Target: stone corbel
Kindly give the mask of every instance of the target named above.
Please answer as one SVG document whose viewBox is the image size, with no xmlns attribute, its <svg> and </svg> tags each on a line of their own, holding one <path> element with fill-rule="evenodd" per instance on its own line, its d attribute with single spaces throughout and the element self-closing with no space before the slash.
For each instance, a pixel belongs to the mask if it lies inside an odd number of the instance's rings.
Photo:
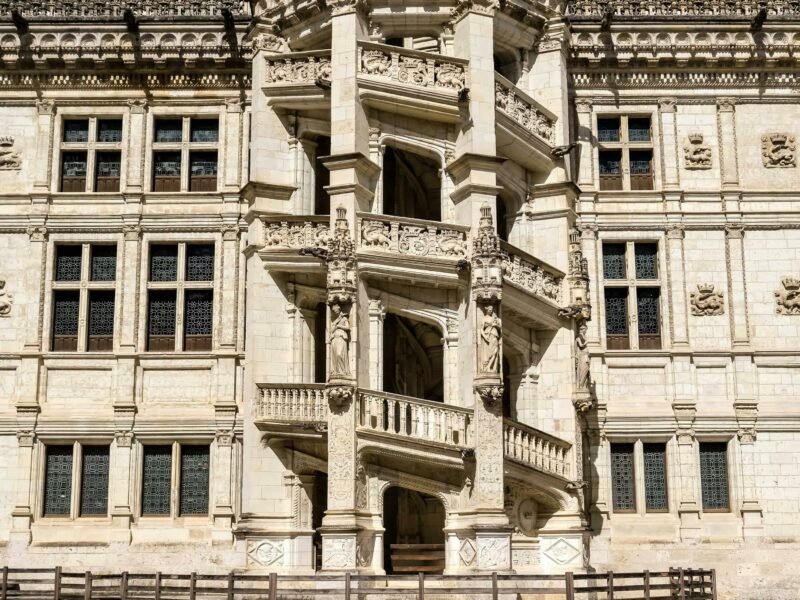
<svg viewBox="0 0 800 600">
<path fill-rule="evenodd" d="M 345 411 L 352 400 L 356 391 L 352 385 L 345 385 L 333 382 L 327 386 L 328 394 L 328 398 L 331 410 L 338 413 Z"/>
<path fill-rule="evenodd" d="M 734 407 L 738 428 L 737 434 L 740 444 L 745 445 L 753 444 L 756 439 L 756 427 L 758 408 L 756 401 L 735 401 Z"/>
<path fill-rule="evenodd" d="M 676 434 L 679 445 L 689 445 L 694 442 L 695 434 L 693 426 L 696 415 L 696 404 L 693 402 L 673 402 L 672 406 L 674 415 L 677 423 L 677 429 Z"/>
<path fill-rule="evenodd" d="M 476 383 L 474 386 L 474 391 L 479 395 L 487 409 L 491 411 L 494 411 L 500 408 L 502 404 L 503 388 L 502 384 L 492 382 L 490 383 Z"/>
</svg>

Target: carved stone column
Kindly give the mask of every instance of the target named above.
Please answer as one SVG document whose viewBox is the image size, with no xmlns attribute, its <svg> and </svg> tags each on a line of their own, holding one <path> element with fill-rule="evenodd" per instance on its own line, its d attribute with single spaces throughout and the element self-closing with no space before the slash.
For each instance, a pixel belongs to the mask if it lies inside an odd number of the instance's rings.
<svg viewBox="0 0 800 600">
<path fill-rule="evenodd" d="M 729 276 L 728 289 L 732 337 L 734 346 L 749 346 L 749 320 L 745 282 L 744 243 L 744 226 L 740 223 L 730 223 L 725 226 L 726 236 L 726 261 Z"/>
<path fill-rule="evenodd" d="M 381 299 L 375 298 L 369 300 L 369 320 L 370 324 L 369 333 L 370 337 L 369 384 L 370 388 L 374 390 L 383 390 L 383 372 L 384 362 L 383 351 L 384 331 L 383 326 L 386 313 Z"/>
<path fill-rule="evenodd" d="M 723 189 L 728 189 L 738 187 L 739 183 L 737 149 L 735 118 L 735 98 L 717 98 L 717 109 L 721 172 Z"/>
</svg>

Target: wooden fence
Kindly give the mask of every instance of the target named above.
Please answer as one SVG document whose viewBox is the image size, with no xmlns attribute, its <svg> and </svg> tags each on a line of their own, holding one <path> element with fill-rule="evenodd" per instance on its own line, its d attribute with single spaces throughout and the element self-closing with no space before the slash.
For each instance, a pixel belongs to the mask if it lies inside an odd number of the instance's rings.
<svg viewBox="0 0 800 600">
<path fill-rule="evenodd" d="M 377 576 L 343 574 L 310 576 L 229 574 L 225 575 L 139 573 L 95 574 L 61 569 L 21 569 L 4 567 L 0 584 L 0 600 L 24 599 L 31 600 L 243 600 L 313 599 L 327 597 L 349 600 L 363 600 L 369 597 L 388 596 L 420 600 L 446 598 L 457 595 L 471 599 L 516 600 L 531 598 L 538 600 L 642 600 L 672 599 L 679 600 L 717 600 L 715 570 L 673 569 L 664 572 L 588 573 L 567 573 L 563 575 L 520 575 L 492 574 L 447 576 L 426 574 Z"/>
</svg>

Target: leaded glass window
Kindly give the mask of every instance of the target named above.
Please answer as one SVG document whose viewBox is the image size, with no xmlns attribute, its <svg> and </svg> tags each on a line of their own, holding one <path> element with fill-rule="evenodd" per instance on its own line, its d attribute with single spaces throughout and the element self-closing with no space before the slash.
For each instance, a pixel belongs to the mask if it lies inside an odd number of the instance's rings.
<svg viewBox="0 0 800 600">
<path fill-rule="evenodd" d="M 664 511 L 668 509 L 666 473 L 666 448 L 664 444 L 656 443 L 643 443 L 643 450 L 645 495 L 646 511 Z"/>
<path fill-rule="evenodd" d="M 213 307 L 213 292 L 209 290 L 187 290 L 185 306 L 185 334 L 184 349 L 188 351 L 199 350 L 211 350 Z"/>
<path fill-rule="evenodd" d="M 658 275 L 657 266 L 657 244 L 653 243 L 637 243 L 635 246 L 635 266 L 637 279 L 657 279 Z"/>
<path fill-rule="evenodd" d="M 67 281 L 79 281 L 81 277 L 81 266 L 82 248 L 78 245 L 58 245 L 56 251 L 55 280 L 60 282 Z"/>
<path fill-rule="evenodd" d="M 104 143 L 118 143 L 122 141 L 122 119 L 99 119 L 97 127 L 97 141 Z"/>
<path fill-rule="evenodd" d="M 91 281 L 114 281 L 116 276 L 116 263 L 117 247 L 110 245 L 93 245 L 91 248 Z"/>
<path fill-rule="evenodd" d="M 622 169 L 621 156 L 621 152 L 617 151 L 605 151 L 600 153 L 600 175 L 619 175 Z"/>
<path fill-rule="evenodd" d="M 142 514 L 170 515 L 170 505 L 172 470 L 172 447 L 168 445 L 162 446 L 144 446 L 143 459 L 142 490 Z"/>
<path fill-rule="evenodd" d="M 85 178 L 87 170 L 87 163 L 86 152 L 80 151 L 74 152 L 66 152 L 63 154 L 62 171 L 63 177 L 80 177 Z"/>
<path fill-rule="evenodd" d="M 209 446 L 181 446 L 180 515 L 195 514 L 208 514 L 209 481 Z"/>
<path fill-rule="evenodd" d="M 615 511 L 635 511 L 634 448 L 633 444 L 611 444 L 612 497 L 613 501 L 613 507 Z"/>
<path fill-rule="evenodd" d="M 152 245 L 150 248 L 150 281 L 176 281 L 178 273 L 178 247 L 175 243 L 170 245 Z"/>
<path fill-rule="evenodd" d="M 218 141 L 219 127 L 219 120 L 215 118 L 213 119 L 192 118 L 191 121 L 191 142 L 212 143 Z"/>
<path fill-rule="evenodd" d="M 704 510 L 729 510 L 727 459 L 727 444 L 723 442 L 705 442 L 699 444 L 702 502 Z"/>
<path fill-rule="evenodd" d="M 620 142 L 620 117 L 607 117 L 605 118 L 598 118 L 598 140 L 601 142 Z"/>
<path fill-rule="evenodd" d="M 176 292 L 172 289 L 162 291 L 151 291 L 149 296 L 148 319 L 148 350 L 155 351 L 169 351 L 174 350 L 174 344 L 176 328 Z"/>
<path fill-rule="evenodd" d="M 192 244 L 186 246 L 186 281 L 212 281 L 214 278 L 214 244 Z"/>
<path fill-rule="evenodd" d="M 121 152 L 98 152 L 97 155 L 95 192 L 115 192 L 119 191 L 120 184 L 121 164 Z"/>
<path fill-rule="evenodd" d="M 54 293 L 53 320 L 53 351 L 73 351 L 77 350 L 80 298 L 78 290 L 59 290 Z"/>
<path fill-rule="evenodd" d="M 660 288 L 637 288 L 638 331 L 640 335 L 660 335 L 659 314 L 659 306 Z"/>
<path fill-rule="evenodd" d="M 81 516 L 96 515 L 106 515 L 108 511 L 109 446 L 84 446 L 82 454 L 81 485 L 81 497 L 80 512 Z"/>
<path fill-rule="evenodd" d="M 155 141 L 157 142 L 174 143 L 182 141 L 182 119 L 178 118 L 179 119 L 160 119 L 156 120 L 155 135 Z"/>
<path fill-rule="evenodd" d="M 89 123 L 88 119 L 64 119 L 64 128 L 63 141 L 67 143 L 83 143 L 88 142 L 89 136 Z"/>
<path fill-rule="evenodd" d="M 628 122 L 628 140 L 632 142 L 648 142 L 651 140 L 650 129 L 650 117 L 629 117 Z"/>
<path fill-rule="evenodd" d="M 92 290 L 89 295 L 89 317 L 87 350 L 92 351 L 109 351 L 113 349 L 115 296 L 114 291 L 104 290 Z"/>
<path fill-rule="evenodd" d="M 607 333 L 613 335 L 627 335 L 628 331 L 627 302 L 628 290 L 624 288 L 606 288 L 605 293 L 606 323 Z"/>
<path fill-rule="evenodd" d="M 190 191 L 216 191 L 218 162 L 217 151 L 213 152 L 192 152 L 190 156 Z"/>
<path fill-rule="evenodd" d="M 44 516 L 58 516 L 70 514 L 72 483 L 73 453 L 73 446 L 48 446 L 46 450 L 45 468 L 44 511 Z"/>
<path fill-rule="evenodd" d="M 626 275 L 626 266 L 625 261 L 626 247 L 626 243 L 605 243 L 603 246 L 603 271 L 605 279 L 625 279 Z"/>
</svg>

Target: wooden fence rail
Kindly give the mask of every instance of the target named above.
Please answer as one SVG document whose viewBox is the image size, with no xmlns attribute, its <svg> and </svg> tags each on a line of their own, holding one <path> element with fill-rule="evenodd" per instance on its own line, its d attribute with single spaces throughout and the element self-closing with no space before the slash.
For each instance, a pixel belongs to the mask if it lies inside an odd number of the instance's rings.
<svg viewBox="0 0 800 600">
<path fill-rule="evenodd" d="M 717 600 L 716 577 L 714 570 L 672 568 L 663 572 L 642 572 L 566 573 L 562 575 L 513 575 L 505 574 L 433 575 L 419 574 L 376 576 L 344 574 L 338 575 L 322 574 L 310 576 L 268 574 L 260 575 L 233 573 L 212 575 L 198 574 L 133 573 L 99 574 L 61 569 L 26 569 L 3 567 L 0 582 L 0 600 L 245 600 L 312 599 L 328 597 L 351 600 L 389 596 L 420 600 L 458 595 L 472 599 L 513 600 L 529 595 L 556 600 Z"/>
</svg>

